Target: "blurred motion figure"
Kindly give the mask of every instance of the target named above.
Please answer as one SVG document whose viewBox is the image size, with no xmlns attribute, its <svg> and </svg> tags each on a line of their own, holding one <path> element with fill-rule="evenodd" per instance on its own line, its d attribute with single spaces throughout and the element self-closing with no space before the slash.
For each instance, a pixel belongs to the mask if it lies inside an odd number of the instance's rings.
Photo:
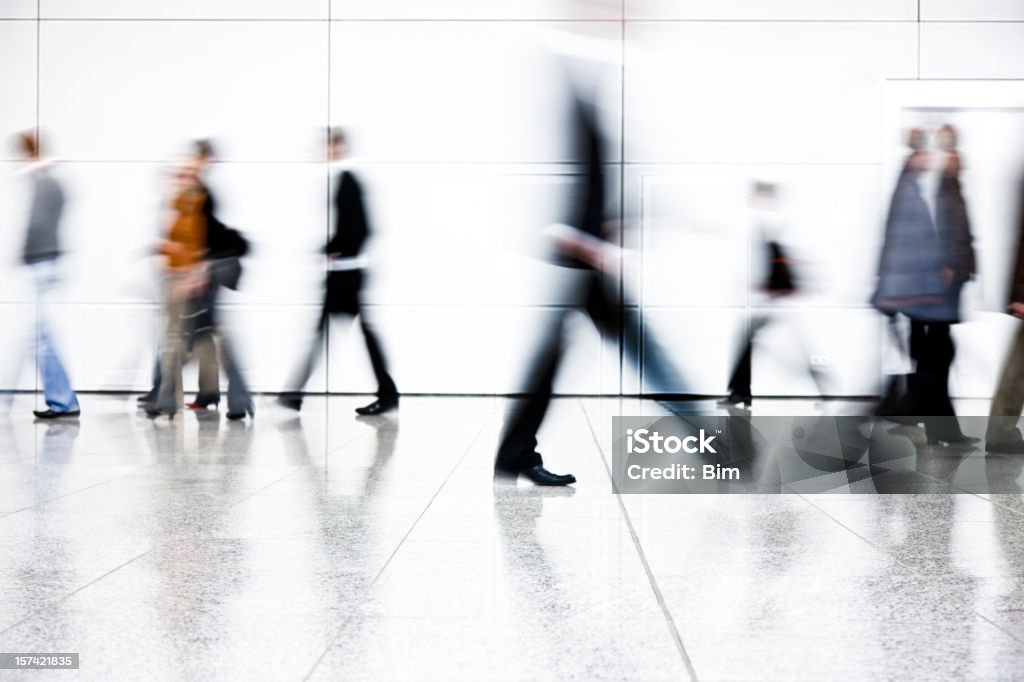
<svg viewBox="0 0 1024 682">
<path fill-rule="evenodd" d="M 959 177 L 960 165 L 955 133 L 951 126 L 943 126 L 937 137 L 941 152 L 938 156 L 941 178 L 933 200 L 928 201 L 927 173 L 931 170 L 935 155 L 927 148 L 925 132 L 916 128 L 909 130 L 907 142 L 911 150 L 897 182 L 886 223 L 885 239 L 880 261 L 878 285 L 871 303 L 895 324 L 897 313 L 910 319 L 909 353 L 916 366 L 908 377 L 905 394 L 899 395 L 898 383 L 893 381 L 878 410 L 879 415 L 901 419 L 910 416 L 924 417 L 929 443 L 965 444 L 978 440 L 965 436 L 960 430 L 949 394 L 948 381 L 955 350 L 950 331 L 951 324 L 960 322 L 960 295 L 963 285 L 974 275 L 975 261 L 965 202 L 960 190 Z"/>
<path fill-rule="evenodd" d="M 55 347 L 47 309 L 49 297 L 60 278 L 59 260 L 62 254 L 60 239 L 60 225 L 65 204 L 65 192 L 51 172 L 52 162 L 43 156 L 41 136 L 36 130 L 19 133 L 14 140 L 28 163 L 22 171 L 28 176 L 31 187 L 31 198 L 26 235 L 22 255 L 23 262 L 31 269 L 34 282 L 37 318 L 36 323 L 35 346 L 38 368 L 42 378 L 46 409 L 32 411 L 38 419 L 77 418 L 80 414 L 80 405 Z M 14 376 L 18 374 L 20 359 L 14 363 Z"/>
<path fill-rule="evenodd" d="M 324 299 L 313 342 L 308 353 L 278 401 L 284 407 L 298 411 L 302 405 L 302 392 L 312 373 L 332 316 L 340 315 L 358 317 L 378 387 L 376 400 L 355 410 L 360 415 L 378 415 L 398 408 L 399 400 L 398 390 L 387 369 L 387 363 L 381 345 L 373 327 L 367 322 L 362 303 L 365 263 L 362 252 L 370 231 L 360 182 L 351 169 L 345 168 L 338 174 L 333 202 L 335 217 L 335 232 L 323 250 L 328 257 L 328 271 Z M 340 161 L 345 157 L 346 143 L 344 132 L 338 128 L 327 129 L 327 153 L 329 161 Z"/>
<path fill-rule="evenodd" d="M 798 292 L 794 269 L 794 262 L 788 256 L 782 240 L 783 222 L 778 203 L 778 187 L 771 182 L 755 181 L 751 189 L 750 204 L 755 222 L 753 235 L 754 239 L 751 264 L 752 280 L 759 283 L 756 291 L 766 297 L 765 307 L 755 311 L 751 315 L 741 351 L 729 381 L 727 397 L 719 401 L 719 405 L 731 406 L 743 404 L 749 407 L 752 403 L 752 363 L 754 344 L 757 334 L 772 321 L 772 305 Z M 809 370 L 820 391 L 824 395 L 824 377 L 822 372 L 812 365 Z"/>
</svg>

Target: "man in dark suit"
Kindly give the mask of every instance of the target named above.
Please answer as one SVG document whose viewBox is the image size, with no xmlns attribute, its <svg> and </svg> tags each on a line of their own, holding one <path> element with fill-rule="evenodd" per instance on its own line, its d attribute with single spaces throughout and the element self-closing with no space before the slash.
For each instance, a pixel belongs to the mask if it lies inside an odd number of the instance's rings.
<svg viewBox="0 0 1024 682">
<path fill-rule="evenodd" d="M 378 384 L 377 399 L 368 405 L 355 409 L 359 415 L 375 415 L 397 409 L 399 402 L 398 390 L 387 370 L 387 364 L 379 340 L 362 313 L 361 297 L 364 275 L 364 262 L 362 250 L 370 232 L 360 183 L 352 171 L 347 169 L 339 174 L 333 204 L 335 215 L 335 231 L 324 250 L 329 259 L 325 296 L 314 342 L 310 352 L 294 377 L 287 392 L 280 397 L 279 404 L 291 409 L 300 410 L 302 403 L 302 390 L 312 374 L 322 341 L 331 317 L 337 315 L 358 316 L 375 376 Z M 345 139 L 342 130 L 332 128 L 328 133 L 328 158 L 332 161 L 342 160 L 345 150 Z"/>
<path fill-rule="evenodd" d="M 556 265 L 577 270 L 569 296 L 571 305 L 582 307 L 605 338 L 621 339 L 625 355 L 638 366 L 643 357 L 645 381 L 663 396 L 679 390 L 679 379 L 673 367 L 660 350 L 649 327 L 642 336 L 640 315 L 624 315 L 621 275 L 618 271 L 618 248 L 606 240 L 605 213 L 604 141 L 598 124 L 596 106 L 573 93 L 572 120 L 574 161 L 581 166 L 581 176 L 577 181 L 568 224 L 558 225 L 553 233 L 555 248 L 554 261 Z M 577 482 L 572 474 L 559 475 L 548 471 L 537 448 L 537 434 L 552 398 L 554 381 L 563 353 L 563 326 L 570 309 L 562 308 L 547 328 L 526 380 L 523 395 L 510 403 L 496 457 L 495 472 L 496 479 L 514 481 L 519 475 L 541 486 L 564 486 Z"/>
</svg>

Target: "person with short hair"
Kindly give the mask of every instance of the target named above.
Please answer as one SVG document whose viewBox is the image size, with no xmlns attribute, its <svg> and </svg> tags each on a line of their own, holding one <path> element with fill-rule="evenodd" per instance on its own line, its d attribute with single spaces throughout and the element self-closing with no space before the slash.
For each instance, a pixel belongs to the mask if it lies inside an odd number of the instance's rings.
<svg viewBox="0 0 1024 682">
<path fill-rule="evenodd" d="M 35 417 L 44 420 L 79 417 L 81 412 L 79 401 L 56 350 L 48 315 L 47 305 L 50 294 L 60 279 L 59 261 L 62 255 L 60 227 L 65 205 L 65 191 L 52 173 L 52 162 L 44 157 L 39 131 L 31 130 L 17 134 L 15 139 L 20 151 L 28 163 L 24 170 L 31 185 L 31 199 L 25 240 L 22 252 L 22 261 L 31 269 L 35 287 L 37 317 L 35 343 L 39 371 L 42 377 L 46 410 L 33 410 Z"/>
<path fill-rule="evenodd" d="M 376 400 L 355 410 L 361 416 L 377 415 L 397 409 L 399 404 L 399 395 L 396 385 L 388 371 L 385 355 L 374 329 L 366 320 L 362 297 L 365 265 L 362 253 L 370 232 L 361 185 L 354 172 L 347 167 L 338 174 L 336 191 L 334 195 L 335 231 L 324 250 L 329 260 L 325 293 L 321 313 L 317 323 L 315 338 L 309 352 L 291 380 L 286 391 L 277 400 L 281 406 L 298 411 L 302 405 L 302 392 L 313 372 L 330 319 L 337 315 L 358 316 L 378 388 Z M 346 135 L 340 128 L 330 128 L 327 132 L 327 153 L 329 161 L 339 161 L 346 156 Z"/>
</svg>

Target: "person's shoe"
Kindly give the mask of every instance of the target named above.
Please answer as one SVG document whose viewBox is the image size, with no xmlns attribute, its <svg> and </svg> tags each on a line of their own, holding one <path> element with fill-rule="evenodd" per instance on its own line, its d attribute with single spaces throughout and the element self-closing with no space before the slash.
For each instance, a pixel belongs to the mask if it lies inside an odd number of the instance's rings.
<svg viewBox="0 0 1024 682">
<path fill-rule="evenodd" d="M 254 408 L 251 406 L 244 411 L 240 412 L 229 412 L 226 414 L 226 418 L 231 421 L 238 421 L 244 419 L 247 415 L 251 418 L 254 418 Z"/>
<path fill-rule="evenodd" d="M 379 399 L 363 407 L 356 408 L 356 413 L 362 416 L 375 416 L 398 408 L 399 403 L 397 398 L 391 399 Z"/>
<path fill-rule="evenodd" d="M 1001 442 L 986 442 L 985 451 L 987 452 L 1001 454 L 1024 454 L 1024 440 Z"/>
<path fill-rule="evenodd" d="M 576 483 L 576 478 L 570 474 L 561 475 L 550 472 L 541 465 L 537 465 L 521 471 L 520 474 L 538 486 L 565 486 L 571 484 Z"/>
<path fill-rule="evenodd" d="M 212 406 L 216 409 L 219 403 L 219 397 L 205 396 L 197 396 L 193 402 L 186 404 L 186 407 L 191 410 L 204 410 Z"/>
<path fill-rule="evenodd" d="M 743 395 L 731 394 L 721 399 L 716 403 L 721 406 L 733 406 L 742 404 L 748 406 L 748 407 L 752 405 L 752 396 L 748 395 Z"/>
<path fill-rule="evenodd" d="M 64 418 L 75 418 L 80 417 L 81 412 L 80 409 L 76 409 L 65 411 L 55 411 L 51 409 L 45 410 L 34 410 L 33 413 L 36 418 L 42 420 L 48 420 Z"/>
<path fill-rule="evenodd" d="M 301 396 L 286 394 L 282 394 L 277 398 L 276 403 L 280 406 L 284 408 L 296 411 L 296 412 L 301 411 L 303 401 Z"/>
<path fill-rule="evenodd" d="M 175 416 L 175 412 L 167 410 L 159 409 L 152 407 L 146 407 L 145 412 L 147 417 L 154 420 L 162 416 L 167 416 L 170 421 L 173 421 Z"/>
<path fill-rule="evenodd" d="M 136 401 L 140 406 L 144 406 L 145 404 L 154 402 L 157 397 L 155 393 L 151 392 L 137 397 Z"/>
<path fill-rule="evenodd" d="M 523 476 L 538 486 L 565 486 L 576 483 L 576 478 L 570 474 L 561 475 L 552 473 L 539 464 L 520 470 L 511 470 L 496 467 L 494 476 L 495 482 L 506 484 L 514 484 L 519 476 Z"/>
</svg>

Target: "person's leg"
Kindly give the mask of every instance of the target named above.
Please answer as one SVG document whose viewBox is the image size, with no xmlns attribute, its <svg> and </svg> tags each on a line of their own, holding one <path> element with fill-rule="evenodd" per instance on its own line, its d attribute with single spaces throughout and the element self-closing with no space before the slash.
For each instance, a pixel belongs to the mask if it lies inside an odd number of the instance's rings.
<svg viewBox="0 0 1024 682">
<path fill-rule="evenodd" d="M 365 316 L 360 315 L 360 322 L 371 364 L 378 385 L 377 396 L 380 402 L 398 402 L 398 390 L 392 378 L 387 370 L 387 363 L 377 335 L 371 326 L 367 324 Z"/>
<path fill-rule="evenodd" d="M 45 262 L 33 266 L 36 286 L 37 316 L 37 365 L 43 380 L 44 398 L 47 406 L 53 413 L 75 412 L 79 410 L 77 396 L 71 387 L 69 378 L 57 354 L 53 341 L 48 318 L 47 298 L 51 289 L 56 283 L 56 263 Z"/>
<path fill-rule="evenodd" d="M 303 391 L 315 368 L 318 360 L 323 350 L 323 343 L 330 320 L 331 315 L 327 303 L 325 302 L 316 326 L 314 337 L 308 351 L 286 385 L 286 387 L 277 400 L 278 404 L 289 409 L 301 410 L 303 399 Z"/>
<path fill-rule="evenodd" d="M 510 400 L 506 415 L 495 464 L 496 471 L 506 473 L 518 472 L 543 464 L 542 456 L 537 452 L 537 435 L 551 400 L 554 380 L 562 352 L 561 333 L 563 316 L 559 317 L 556 330 L 540 353 L 527 384 L 526 395 Z"/>
<path fill-rule="evenodd" d="M 751 397 L 753 339 L 751 334 L 747 334 L 744 346 L 738 358 L 728 384 L 729 399 L 747 399 Z"/>
<path fill-rule="evenodd" d="M 177 290 L 179 283 L 176 277 L 167 277 L 164 310 L 164 333 L 160 349 L 161 367 L 161 382 L 159 391 L 153 408 L 158 411 L 173 415 L 183 403 L 183 395 L 181 374 L 182 358 L 185 343 L 184 334 L 184 316 L 186 312 L 186 306 Z"/>
<path fill-rule="evenodd" d="M 193 353 L 198 362 L 198 392 L 196 396 L 195 405 L 204 407 L 218 404 L 220 399 L 219 379 L 220 375 L 220 367 L 215 339 L 212 330 L 206 330 L 196 335 L 193 341 Z"/>
<path fill-rule="evenodd" d="M 987 445 L 1002 445 L 1021 441 L 1021 434 L 1016 427 L 1024 405 L 1024 324 L 1020 324 L 1016 335 L 1011 345 L 999 382 L 996 392 L 991 404 L 986 436 Z"/>
<path fill-rule="evenodd" d="M 251 393 L 243 374 L 239 366 L 232 345 L 225 336 L 221 335 L 221 343 L 222 361 L 226 371 L 228 380 L 227 394 L 228 412 L 227 416 L 231 419 L 243 418 L 246 413 L 254 416 L 254 407 Z"/>
</svg>

